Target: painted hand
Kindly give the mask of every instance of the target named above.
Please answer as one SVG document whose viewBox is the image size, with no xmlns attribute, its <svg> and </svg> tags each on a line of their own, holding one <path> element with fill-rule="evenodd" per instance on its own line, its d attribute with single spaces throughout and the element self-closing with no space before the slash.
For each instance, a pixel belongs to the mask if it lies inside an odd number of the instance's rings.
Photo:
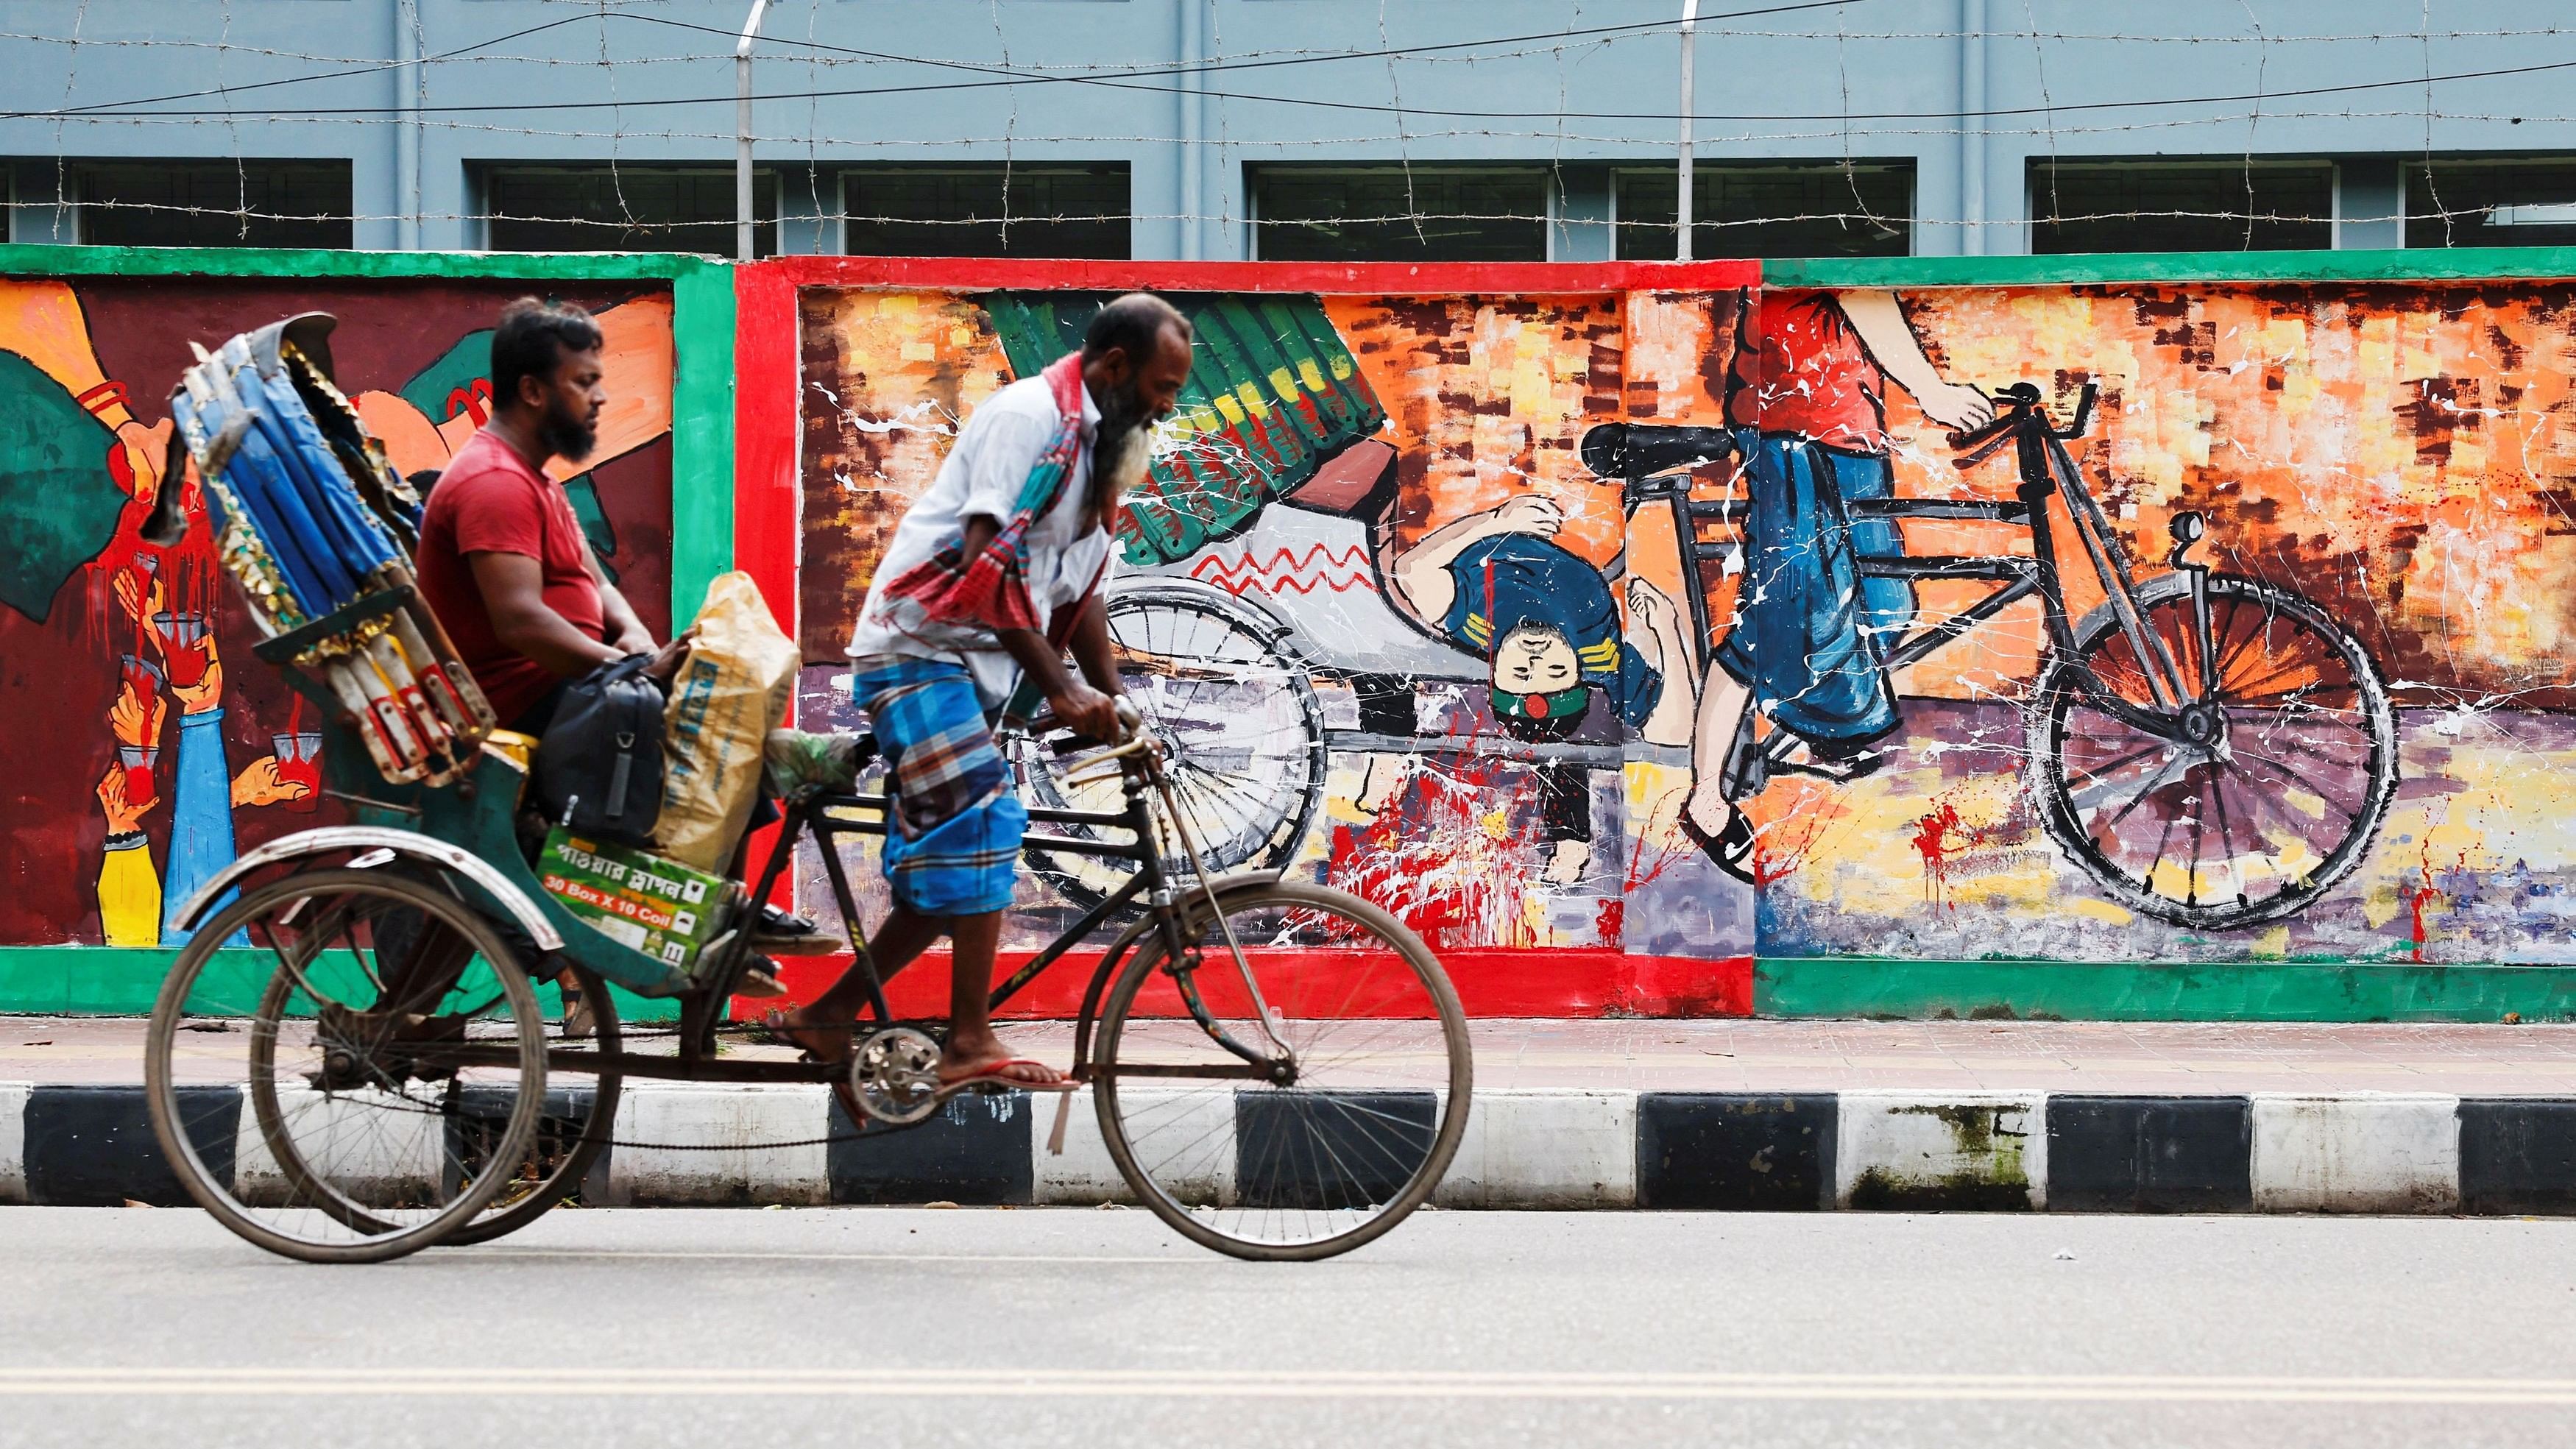
<svg viewBox="0 0 2576 1449">
<path fill-rule="evenodd" d="M 175 683 L 176 670 L 170 692 L 180 704 L 183 714 L 198 714 L 219 707 L 222 696 L 222 671 L 213 634 L 209 633 L 193 645 L 180 647 L 201 654 L 204 660 L 204 672 L 196 684 L 184 687 Z"/>
<path fill-rule="evenodd" d="M 1562 528 L 1565 516 L 1562 506 L 1550 498 L 1536 494 L 1522 494 L 1510 499 L 1495 511 L 1495 531 L 1499 533 L 1518 533 L 1544 538 L 1553 538 Z"/>
<path fill-rule="evenodd" d="M 1672 616 L 1673 604 L 1658 588 L 1642 577 L 1630 579 L 1627 591 L 1627 601 L 1632 617 L 1637 623 L 1651 625 L 1660 623 Z"/>
<path fill-rule="evenodd" d="M 128 800 L 126 789 L 127 772 L 121 765 L 111 765 L 98 783 L 96 794 L 106 818 L 107 831 L 111 835 L 127 834 L 139 829 L 141 818 L 158 803 L 157 794 L 138 803 Z"/>
<path fill-rule="evenodd" d="M 262 756 L 252 761 L 231 781 L 230 802 L 234 807 L 261 806 L 305 798 L 310 792 L 310 787 L 302 781 L 280 778 L 274 757 Z"/>
<path fill-rule="evenodd" d="M 1992 402 L 1974 386 L 1944 383 L 1926 390 L 1915 399 L 1926 417 L 1954 431 L 1966 431 L 1982 425 L 1993 418 Z"/>
<path fill-rule="evenodd" d="M 113 586 L 115 596 L 129 618 L 136 622 L 158 652 L 165 646 L 152 616 L 166 608 L 166 590 L 159 578 L 136 569 L 122 569 L 115 575 Z"/>
<path fill-rule="evenodd" d="M 158 695 L 139 695 L 130 681 L 121 686 L 108 718 L 114 737 L 120 745 L 136 748 L 154 748 L 159 741 L 168 706 Z"/>
<path fill-rule="evenodd" d="M 121 481 L 130 481 L 128 490 L 134 498 L 154 497 L 173 424 L 172 420 L 166 418 L 149 426 L 130 419 L 117 429 L 117 446 L 123 451 L 125 466 Z"/>
<path fill-rule="evenodd" d="M 1591 857 L 1591 843 L 1578 840 L 1563 840 L 1555 843 L 1549 860 L 1543 871 L 1543 878 L 1550 884 L 1562 887 L 1579 883 Z"/>
</svg>

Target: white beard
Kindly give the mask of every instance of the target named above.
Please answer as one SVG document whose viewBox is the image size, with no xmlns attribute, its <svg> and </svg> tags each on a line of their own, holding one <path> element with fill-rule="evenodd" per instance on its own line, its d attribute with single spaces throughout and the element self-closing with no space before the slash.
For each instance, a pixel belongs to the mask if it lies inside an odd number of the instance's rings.
<svg viewBox="0 0 2576 1449">
<path fill-rule="evenodd" d="M 1099 481 L 1103 481 L 1117 494 L 1122 494 L 1143 482 L 1152 462 L 1152 444 L 1154 429 L 1149 425 L 1140 425 L 1119 436 L 1093 458 L 1093 468 Z"/>
</svg>

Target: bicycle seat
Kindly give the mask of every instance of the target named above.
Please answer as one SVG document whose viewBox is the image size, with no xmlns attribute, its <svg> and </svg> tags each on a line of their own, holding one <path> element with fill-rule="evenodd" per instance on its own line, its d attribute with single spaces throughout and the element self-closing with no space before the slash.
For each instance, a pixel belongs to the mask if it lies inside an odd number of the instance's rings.
<svg viewBox="0 0 2576 1449">
<path fill-rule="evenodd" d="M 1583 462 L 1595 474 L 1606 479 L 1637 480 L 1654 474 L 1687 470 L 1732 456 L 1737 451 L 1731 432 L 1723 427 L 1605 423 L 1587 430 L 1578 449 Z"/>
</svg>

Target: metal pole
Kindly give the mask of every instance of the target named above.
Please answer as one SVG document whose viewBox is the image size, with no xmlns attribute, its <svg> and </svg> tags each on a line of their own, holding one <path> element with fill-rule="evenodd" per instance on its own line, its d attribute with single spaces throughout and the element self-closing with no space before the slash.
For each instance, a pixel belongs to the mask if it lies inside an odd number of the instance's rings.
<svg viewBox="0 0 2576 1449">
<path fill-rule="evenodd" d="M 1694 183 L 1693 134 L 1695 26 L 1699 0 L 1684 0 L 1680 32 L 1679 108 L 1680 112 L 1677 182 L 1676 258 L 1684 262 L 1693 259 Z"/>
<path fill-rule="evenodd" d="M 394 11 L 396 54 L 402 64 L 396 70 L 396 245 L 403 250 L 417 250 L 422 246 L 421 161 L 422 133 L 421 92 L 423 85 L 419 8 L 418 0 L 400 0 Z"/>
<path fill-rule="evenodd" d="M 1986 57 L 1983 32 L 1986 16 L 1985 0 L 1959 0 L 1960 55 L 1960 122 L 1959 139 L 1961 255 L 1983 255 L 1987 249 L 1984 227 L 1987 208 L 1987 122 L 1981 115 L 1987 104 Z"/>
<path fill-rule="evenodd" d="M 1180 11 L 1179 61 L 1185 69 L 1177 88 L 1180 124 L 1178 252 L 1182 260 L 1201 260 L 1200 214 L 1204 208 L 1204 176 L 1202 162 L 1200 79 L 1196 69 L 1205 46 L 1201 0 L 1182 0 Z"/>
<path fill-rule="evenodd" d="M 769 0 L 754 0 L 743 26 L 735 53 L 737 98 L 736 196 L 737 210 L 737 260 L 748 262 L 754 259 L 755 239 L 753 194 L 752 97 L 752 70 L 751 51 Z"/>
</svg>

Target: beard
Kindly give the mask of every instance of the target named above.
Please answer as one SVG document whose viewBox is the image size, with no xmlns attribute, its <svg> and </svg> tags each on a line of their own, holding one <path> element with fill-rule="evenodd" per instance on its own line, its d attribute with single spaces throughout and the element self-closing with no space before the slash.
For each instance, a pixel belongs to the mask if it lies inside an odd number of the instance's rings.
<svg viewBox="0 0 2576 1449">
<path fill-rule="evenodd" d="M 539 439 L 551 455 L 576 463 L 588 457 L 596 444 L 596 429 L 588 419 L 567 410 L 550 408 L 539 422 Z"/>
<path fill-rule="evenodd" d="M 1154 420 L 1131 386 L 1113 389 L 1100 402 L 1102 414 L 1093 438 L 1091 497 L 1105 528 L 1122 493 L 1142 482 L 1152 462 L 1151 446 Z"/>
</svg>

